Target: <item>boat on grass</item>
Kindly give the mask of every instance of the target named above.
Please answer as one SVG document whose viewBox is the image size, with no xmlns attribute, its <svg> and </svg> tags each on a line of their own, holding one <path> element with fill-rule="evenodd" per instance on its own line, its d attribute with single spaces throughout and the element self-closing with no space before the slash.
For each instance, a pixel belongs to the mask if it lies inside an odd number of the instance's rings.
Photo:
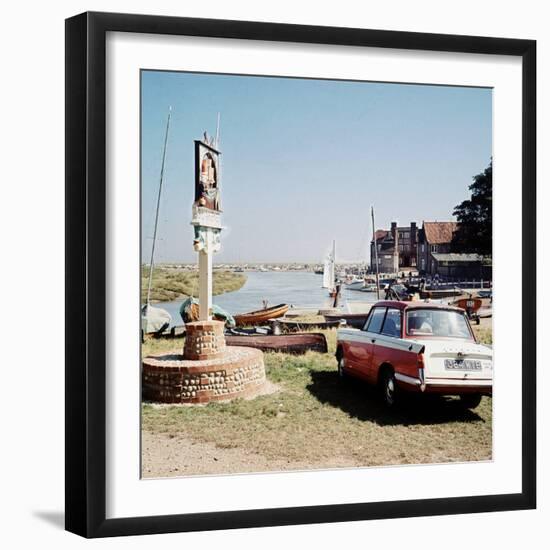
<svg viewBox="0 0 550 550">
<path fill-rule="evenodd" d="M 346 325 L 350 327 L 357 328 L 363 328 L 369 313 L 332 313 L 324 315 L 325 320 L 329 322 L 336 322 L 340 324 L 341 321 L 345 321 Z"/>
<path fill-rule="evenodd" d="M 237 326 L 254 326 L 262 323 L 266 324 L 269 320 L 281 317 L 285 315 L 289 308 L 288 304 L 280 304 L 270 307 L 265 307 L 262 309 L 246 313 L 235 315 L 234 319 Z"/>
<path fill-rule="evenodd" d="M 237 346 L 250 347 L 264 351 L 279 352 L 291 354 L 303 354 L 310 350 L 322 353 L 327 353 L 328 349 L 325 335 L 321 333 L 301 333 L 274 335 L 269 335 L 253 333 L 247 334 L 233 334 L 232 331 L 225 334 L 226 345 L 231 346 Z"/>
<path fill-rule="evenodd" d="M 150 333 L 159 334 L 166 330 L 170 325 L 172 318 L 170 314 L 166 310 L 146 304 L 142 307 L 141 314 L 141 329 L 144 334 L 152 334 Z"/>
<path fill-rule="evenodd" d="M 275 333 L 279 329 L 284 332 L 289 332 L 319 329 L 327 329 L 340 327 L 341 323 L 340 320 L 320 321 L 302 321 L 296 320 L 274 319 L 272 322 L 273 329 Z"/>
<path fill-rule="evenodd" d="M 193 297 L 188 297 L 180 306 L 179 312 L 183 322 L 186 323 L 195 322 L 199 320 L 199 301 Z M 235 319 L 226 311 L 214 303 L 212 306 L 212 319 L 223 322 L 226 326 L 233 327 L 235 326 Z"/>
</svg>

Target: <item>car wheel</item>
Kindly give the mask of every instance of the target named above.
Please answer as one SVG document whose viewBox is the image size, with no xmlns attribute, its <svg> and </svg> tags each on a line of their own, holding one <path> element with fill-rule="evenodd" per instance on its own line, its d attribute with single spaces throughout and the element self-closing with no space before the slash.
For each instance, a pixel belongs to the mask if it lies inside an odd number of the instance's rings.
<svg viewBox="0 0 550 550">
<path fill-rule="evenodd" d="M 480 404 L 482 395 L 478 394 L 465 394 L 460 396 L 460 404 L 465 408 L 474 409 Z"/>
<path fill-rule="evenodd" d="M 383 372 L 381 380 L 381 387 L 383 400 L 385 404 L 388 408 L 394 408 L 397 404 L 399 400 L 399 392 L 394 373 L 388 369 Z"/>
<path fill-rule="evenodd" d="M 345 361 L 344 357 L 340 356 L 338 359 L 338 375 L 339 379 L 344 381 L 347 380 L 348 376 L 344 369 Z"/>
</svg>

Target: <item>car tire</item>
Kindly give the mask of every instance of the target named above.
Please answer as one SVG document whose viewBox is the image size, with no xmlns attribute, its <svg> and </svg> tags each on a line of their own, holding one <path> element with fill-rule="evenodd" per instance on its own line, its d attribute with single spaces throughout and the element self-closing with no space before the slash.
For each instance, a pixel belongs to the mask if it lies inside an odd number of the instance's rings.
<svg viewBox="0 0 550 550">
<path fill-rule="evenodd" d="M 469 409 L 474 409 L 480 404 L 481 400 L 481 394 L 464 394 L 460 396 L 460 403 L 462 407 Z"/>
<path fill-rule="evenodd" d="M 383 371 L 380 382 L 381 382 L 380 387 L 381 387 L 382 397 L 384 403 L 386 407 L 391 409 L 395 408 L 398 404 L 400 400 L 399 389 L 396 382 L 395 376 L 393 370 L 387 369 Z"/>
</svg>

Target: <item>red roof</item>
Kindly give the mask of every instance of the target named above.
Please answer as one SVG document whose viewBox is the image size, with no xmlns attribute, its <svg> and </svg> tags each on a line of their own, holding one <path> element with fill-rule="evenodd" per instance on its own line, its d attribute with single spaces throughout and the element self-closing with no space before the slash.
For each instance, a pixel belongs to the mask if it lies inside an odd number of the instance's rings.
<svg viewBox="0 0 550 550">
<path fill-rule="evenodd" d="M 384 230 L 376 230 L 375 235 L 376 242 L 386 237 L 389 232 L 390 231 Z"/>
<path fill-rule="evenodd" d="M 450 243 L 452 240 L 453 234 L 457 227 L 457 222 L 424 222 L 423 227 L 425 234 L 426 241 L 431 244 L 437 244 Z"/>
</svg>

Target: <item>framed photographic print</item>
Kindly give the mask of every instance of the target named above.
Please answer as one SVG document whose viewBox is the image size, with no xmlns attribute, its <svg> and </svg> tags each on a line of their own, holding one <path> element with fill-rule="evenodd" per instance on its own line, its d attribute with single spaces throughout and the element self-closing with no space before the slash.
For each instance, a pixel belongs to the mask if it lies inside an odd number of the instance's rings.
<svg viewBox="0 0 550 550">
<path fill-rule="evenodd" d="M 535 401 L 535 41 L 525 40 L 87 12 L 66 21 L 66 529 L 83 536 L 96 537 L 526 509 L 535 507 L 536 434 Z"/>
</svg>

